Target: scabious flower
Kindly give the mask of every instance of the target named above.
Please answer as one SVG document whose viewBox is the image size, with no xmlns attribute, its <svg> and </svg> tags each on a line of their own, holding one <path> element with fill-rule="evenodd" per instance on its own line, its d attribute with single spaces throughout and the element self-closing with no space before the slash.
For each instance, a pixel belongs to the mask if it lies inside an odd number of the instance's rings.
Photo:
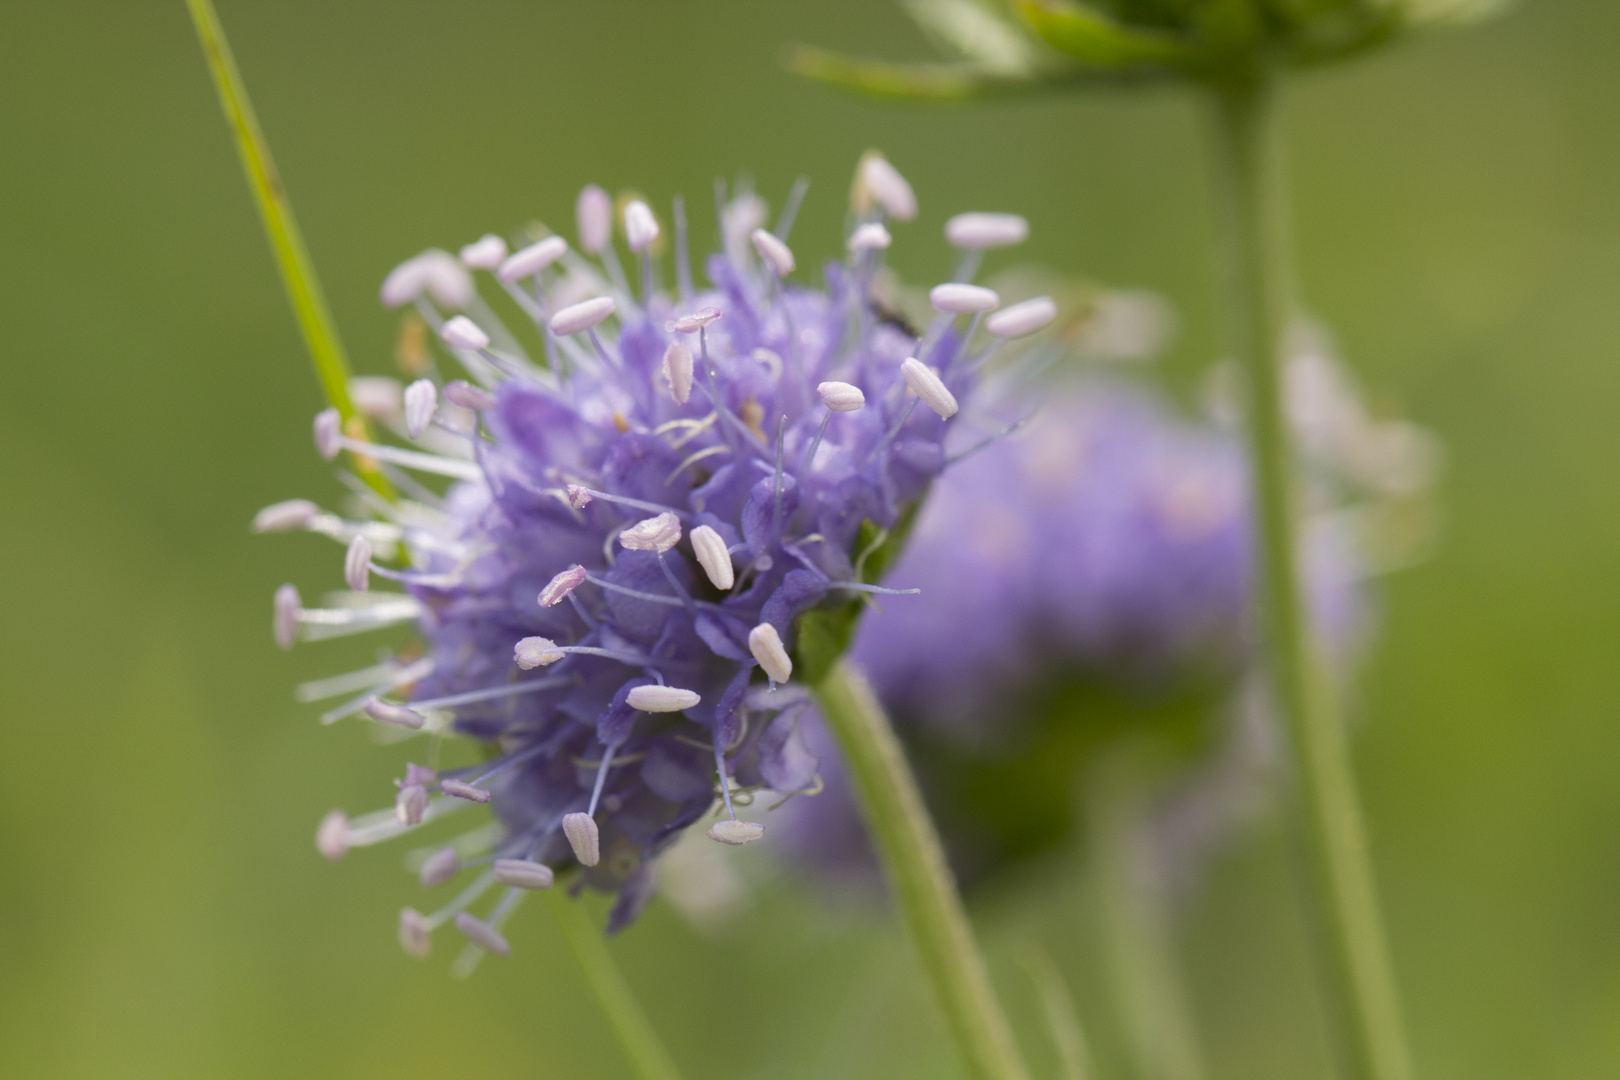
<svg viewBox="0 0 1620 1080">
<path fill-rule="evenodd" d="M 922 589 L 916 600 L 867 615 L 851 649 L 918 756 L 919 780 L 942 809 L 938 817 L 962 873 L 970 878 L 1005 859 L 1008 822 L 977 820 L 972 800 L 961 796 L 976 769 L 1000 767 L 1002 783 L 1018 787 L 1008 764 L 1055 723 L 1073 724 L 1072 714 L 1054 720 L 1051 691 L 1061 684 L 1105 685 L 1141 701 L 1174 701 L 1182 690 L 1211 703 L 1230 723 L 1201 744 L 1201 757 L 1166 803 L 1164 820 L 1175 844 L 1201 855 L 1235 817 L 1255 803 L 1254 789 L 1274 767 L 1274 744 L 1253 687 L 1252 560 L 1247 460 L 1220 377 L 1213 382 L 1210 420 L 1183 420 L 1155 394 L 1119 379 L 1092 375 L 1063 389 L 1046 388 L 1044 405 L 1023 431 L 958 464 L 935 486 L 892 576 Z M 1288 372 L 1289 410 L 1308 480 L 1302 567 L 1317 633 L 1342 670 L 1352 660 L 1369 622 L 1366 576 L 1404 560 L 1378 522 L 1432 485 L 1437 461 L 1432 437 L 1412 424 L 1371 418 L 1320 332 L 1301 327 Z M 804 728 L 813 752 L 823 755 L 824 794 L 795 804 L 786 822 L 787 846 L 826 865 L 868 872 L 862 829 L 831 742 L 812 713 Z"/>
<path fill-rule="evenodd" d="M 259 528 L 316 530 L 345 543 L 347 591 L 324 607 L 304 607 L 292 585 L 277 591 L 274 623 L 279 643 L 412 623 L 424 646 L 421 655 L 306 687 L 304 697 L 355 695 L 323 716 L 329 722 L 357 713 L 405 734 L 461 735 L 487 747 L 487 761 L 461 769 L 408 765 L 392 808 L 352 819 L 336 811 L 321 824 L 316 844 L 327 857 L 408 832 L 473 803 L 489 803 L 498 827 L 465 835 L 421 862 L 422 883 L 435 886 L 477 868 L 461 894 L 428 916 L 407 907 L 398 927 L 406 951 L 425 955 L 434 929 L 451 920 L 478 949 L 505 954 L 501 924 L 522 895 L 577 867 L 584 886 L 616 893 L 609 930 L 629 924 L 653 892 L 655 859 L 685 829 L 719 810 L 708 836 L 733 846 L 759 839 L 764 826 L 735 817 L 736 795 L 762 787 L 789 794 L 815 786 L 817 763 L 797 726 L 803 693 L 793 679 L 798 615 L 884 589 L 861 582 L 858 563 L 875 535 L 896 525 L 945 466 L 958 408 L 974 381 L 957 312 L 995 309 L 996 294 L 970 285 L 969 308 L 951 290 L 920 336 L 872 297 L 886 247 L 868 241 L 916 213 L 910 185 L 878 155 L 862 161 L 847 259 L 826 264 L 819 290 L 789 281 L 797 263 L 788 245 L 796 198 L 769 232 L 761 200 L 747 192 L 720 207 L 725 252 L 706 261 L 709 288 L 692 287 L 681 202 L 673 214 L 676 290 L 659 291 L 654 253 L 665 228 L 645 202 L 629 202 L 620 222 L 641 283 L 633 289 L 612 244 L 612 199 L 591 186 L 578 199 L 580 255 L 552 234 L 516 249 L 489 235 L 452 256 L 435 250 L 401 265 L 383 286 L 385 304 L 412 304 L 466 374 L 460 381 L 429 375 L 377 406 L 377 416 L 421 450 L 351 440 L 330 410 L 316 418 L 316 446 L 329 461 L 345 449 L 376 464 L 404 496 L 387 502 L 347 476 L 371 516 L 351 521 L 300 501 L 265 509 Z M 478 296 L 468 268 L 485 271 L 534 322 L 545 356 L 538 364 Z M 471 907 L 497 883 L 507 890 L 486 918 Z M 450 477 L 449 490 L 435 492 L 410 474 Z M 368 591 L 374 577 L 399 582 L 402 591 Z"/>
</svg>

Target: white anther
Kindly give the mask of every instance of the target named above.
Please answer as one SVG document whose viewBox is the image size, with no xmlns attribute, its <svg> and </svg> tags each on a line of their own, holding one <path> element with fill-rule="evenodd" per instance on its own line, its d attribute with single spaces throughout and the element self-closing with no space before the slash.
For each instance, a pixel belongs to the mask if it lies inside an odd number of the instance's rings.
<svg viewBox="0 0 1620 1080">
<path fill-rule="evenodd" d="M 538 636 L 522 638 L 514 647 L 514 659 L 518 666 L 526 670 L 549 665 L 563 659 L 566 654 L 550 639 Z"/>
<path fill-rule="evenodd" d="M 431 953 L 431 926 L 425 916 L 414 909 L 408 907 L 401 910 L 398 927 L 399 940 L 402 948 L 408 955 L 418 959 L 424 959 Z"/>
<path fill-rule="evenodd" d="M 488 335 L 471 320 L 465 316 L 459 315 L 447 320 L 440 332 L 441 338 L 452 347 L 477 351 L 487 348 L 490 342 Z"/>
<path fill-rule="evenodd" d="M 595 327 L 614 313 L 616 305 L 612 297 L 603 296 L 585 300 L 562 309 L 550 318 L 549 326 L 552 332 L 560 336 L 572 335 Z"/>
<path fill-rule="evenodd" d="M 296 641 L 301 603 L 301 597 L 296 587 L 291 584 L 284 584 L 278 588 L 274 596 L 273 607 L 273 626 L 274 638 L 279 647 L 285 650 L 290 650 Z"/>
<path fill-rule="evenodd" d="M 713 307 L 705 307 L 695 312 L 681 316 L 666 324 L 666 329 L 675 332 L 686 334 L 695 333 L 719 319 L 722 315 L 721 309 Z"/>
<path fill-rule="evenodd" d="M 370 418 L 385 421 L 398 416 L 401 412 L 403 400 L 403 390 L 399 380 L 384 376 L 359 376 L 349 380 L 348 389 L 351 401 L 357 411 Z"/>
<path fill-rule="evenodd" d="M 342 429 L 341 415 L 335 407 L 330 407 L 316 414 L 313 423 L 313 439 L 318 452 L 323 459 L 329 461 L 334 460 L 341 449 Z"/>
<path fill-rule="evenodd" d="M 291 531 L 305 528 L 320 512 L 318 505 L 307 500 L 293 499 L 269 505 L 261 509 L 254 517 L 252 528 L 255 533 Z"/>
<path fill-rule="evenodd" d="M 550 236 L 513 254 L 502 262 L 497 271 L 498 278 L 505 282 L 514 282 L 537 273 L 558 260 L 567 252 L 568 244 L 561 236 Z"/>
<path fill-rule="evenodd" d="M 574 812 L 565 815 L 562 821 L 562 829 L 577 859 L 583 866 L 590 867 L 595 866 L 600 860 L 600 841 L 599 830 L 596 823 L 591 816 L 582 812 Z"/>
<path fill-rule="evenodd" d="M 582 509 L 593 501 L 594 497 L 589 490 L 579 484 L 567 484 L 564 489 L 570 507 L 577 510 Z"/>
<path fill-rule="evenodd" d="M 491 798 L 491 792 L 464 782 L 453 780 L 445 780 L 440 782 L 440 788 L 443 793 L 458 798 L 477 803 L 488 803 Z"/>
<path fill-rule="evenodd" d="M 847 242 L 848 249 L 853 252 L 886 249 L 891 246 L 892 240 L 891 233 L 879 222 L 868 222 L 857 227 Z"/>
<path fill-rule="evenodd" d="M 583 566 L 576 564 L 556 574 L 538 596 L 538 604 L 543 607 L 554 606 L 571 594 L 587 577 L 587 572 Z"/>
<path fill-rule="evenodd" d="M 773 683 L 785 683 L 790 679 L 793 669 L 792 661 L 775 626 L 769 623 L 760 623 L 748 633 L 748 644 L 750 652 L 759 664 Z"/>
<path fill-rule="evenodd" d="M 912 188 L 902 175 L 882 156 L 871 153 L 861 161 L 860 179 L 868 194 L 893 218 L 900 221 L 911 221 L 917 214 L 917 203 Z"/>
<path fill-rule="evenodd" d="M 723 819 L 712 825 L 707 834 L 716 841 L 733 846 L 739 846 L 761 839 L 765 831 L 765 826 L 759 823 L 733 819 Z"/>
<path fill-rule="evenodd" d="M 464 911 L 456 914 L 454 921 L 456 928 L 470 941 L 497 956 L 506 957 L 511 955 L 510 945 L 501 933 L 487 923 Z"/>
<path fill-rule="evenodd" d="M 395 813 L 397 819 L 402 825 L 411 826 L 419 824 L 428 804 L 428 795 L 426 789 L 419 785 L 409 785 L 400 789 L 396 798 Z"/>
<path fill-rule="evenodd" d="M 989 333 L 1004 338 L 1012 338 L 1030 334 L 1050 324 L 1057 317 L 1057 306 L 1049 296 L 1041 296 L 1015 304 L 994 312 L 985 319 L 984 326 Z"/>
<path fill-rule="evenodd" d="M 599 186 L 592 184 L 582 188 L 576 202 L 576 222 L 581 250 L 591 255 L 599 255 L 606 249 L 611 239 L 613 205 L 611 196 Z"/>
<path fill-rule="evenodd" d="M 645 202 L 635 199 L 626 205 L 624 211 L 624 230 L 627 245 L 632 252 L 640 253 L 646 251 L 658 238 L 660 230 L 657 220 Z"/>
<path fill-rule="evenodd" d="M 357 534 L 351 541 L 345 555 L 344 576 L 347 585 L 353 592 L 366 592 L 369 587 L 369 574 L 372 551 L 370 542 L 364 534 Z"/>
<path fill-rule="evenodd" d="M 817 390 L 824 405 L 833 412 L 847 412 L 861 409 L 865 404 L 864 393 L 857 387 L 848 383 L 836 381 L 827 381 L 819 384 Z"/>
<path fill-rule="evenodd" d="M 645 550 L 660 553 L 667 552 L 679 542 L 681 535 L 680 519 L 673 512 L 665 512 L 654 517 L 643 520 L 623 530 L 619 536 L 620 543 L 626 550 Z"/>
<path fill-rule="evenodd" d="M 446 308 L 460 309 L 470 301 L 475 292 L 475 287 L 465 268 L 453 257 L 441 250 L 431 249 L 401 263 L 386 277 L 380 291 L 381 300 L 386 307 L 395 308 L 415 300 L 425 291 Z"/>
<path fill-rule="evenodd" d="M 410 708 L 375 699 L 371 699 L 362 708 L 368 717 L 378 722 L 414 730 L 422 728 L 425 723 L 425 717 L 420 713 Z"/>
<path fill-rule="evenodd" d="M 554 883 L 554 872 L 546 865 L 528 860 L 516 859 L 496 859 L 493 865 L 493 875 L 496 881 L 502 884 L 532 890 L 542 890 L 551 888 Z"/>
<path fill-rule="evenodd" d="M 930 302 L 936 310 L 952 314 L 969 313 L 979 313 L 991 311 L 999 305 L 1000 299 L 996 292 L 985 287 L 953 282 L 935 286 L 930 292 Z"/>
<path fill-rule="evenodd" d="M 660 685 L 643 685 L 632 689 L 625 700 L 631 708 L 650 713 L 668 713 L 682 711 L 698 704 L 702 699 L 696 692 L 682 688 Z"/>
<path fill-rule="evenodd" d="M 425 888 L 430 888 L 449 880 L 459 872 L 460 866 L 458 855 L 454 847 L 445 847 L 428 856 L 419 869 L 419 882 Z"/>
<path fill-rule="evenodd" d="M 761 228 L 756 228 L 750 235 L 752 244 L 761 259 L 777 277 L 785 277 L 792 273 L 796 264 L 790 248 L 781 240 L 773 234 Z"/>
<path fill-rule="evenodd" d="M 477 240 L 460 248 L 459 253 L 460 260 L 467 268 L 489 270 L 495 268 L 507 257 L 508 245 L 499 235 L 487 234 Z"/>
<path fill-rule="evenodd" d="M 959 410 L 958 402 L 945 385 L 936 371 L 914 358 L 908 358 L 901 364 L 901 373 L 906 383 L 926 405 L 942 417 L 949 418 Z"/>
<path fill-rule="evenodd" d="M 409 385 L 404 392 L 404 416 L 407 433 L 413 439 L 419 438 L 432 421 L 437 408 L 437 389 L 432 381 L 427 379 L 420 379 Z"/>
<path fill-rule="evenodd" d="M 494 395 L 463 380 L 456 380 L 447 384 L 444 389 L 444 395 L 454 405 L 477 411 L 493 408 L 497 402 Z"/>
<path fill-rule="evenodd" d="M 945 236 L 950 244 L 959 248 L 978 250 L 1015 245 L 1027 239 L 1029 231 L 1027 219 L 1019 215 L 1002 213 L 975 213 L 956 214 L 945 223 Z"/>
<path fill-rule="evenodd" d="M 318 852 L 327 860 L 335 862 L 344 857 L 349 847 L 349 818 L 342 810 L 333 810 L 324 816 L 318 826 L 315 841 Z"/>
<path fill-rule="evenodd" d="M 685 405 L 689 400 L 694 378 L 694 362 L 690 350 L 679 341 L 670 344 L 666 350 L 663 359 L 663 375 L 670 388 L 672 396 L 677 404 Z"/>
<path fill-rule="evenodd" d="M 689 537 L 695 556 L 713 585 L 722 591 L 730 590 L 736 582 L 731 558 L 725 542 L 718 532 L 708 525 L 701 525 L 690 531 Z"/>
</svg>

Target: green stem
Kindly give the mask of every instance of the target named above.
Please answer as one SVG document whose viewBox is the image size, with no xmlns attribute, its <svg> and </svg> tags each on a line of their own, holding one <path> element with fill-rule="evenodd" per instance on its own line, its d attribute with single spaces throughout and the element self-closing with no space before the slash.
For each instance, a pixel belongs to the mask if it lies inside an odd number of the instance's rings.
<svg viewBox="0 0 1620 1080">
<path fill-rule="evenodd" d="M 618 969 L 601 936 L 578 902 L 567 897 L 562 889 L 554 888 L 545 894 L 557 922 L 601 1009 L 605 1013 L 637 1075 L 642 1080 L 680 1080 L 680 1073 Z"/>
<path fill-rule="evenodd" d="M 1027 1075 L 1005 1017 L 995 996 L 937 835 L 901 747 L 870 685 L 847 659 L 841 659 L 814 688 L 821 711 L 838 741 L 870 833 L 874 837 L 898 907 L 971 1075 L 978 1080 L 1026 1080 Z"/>
<path fill-rule="evenodd" d="M 1136 1075 L 1143 1080 L 1202 1080 L 1207 1075 L 1196 1026 L 1175 953 L 1171 919 L 1163 887 L 1151 868 L 1147 817 L 1159 770 L 1154 768 L 1152 747 L 1137 739 L 1107 751 L 1090 772 L 1081 788 L 1091 868 L 1098 891 L 1105 949 Z"/>
<path fill-rule="evenodd" d="M 1029 947 L 1020 959 L 1038 995 L 1049 1035 L 1058 1056 L 1061 1080 L 1090 1080 L 1091 1074 L 1089 1054 L 1084 1034 L 1071 996 L 1056 966 L 1046 952 L 1037 947 Z"/>
<path fill-rule="evenodd" d="M 236 140 L 238 151 L 285 287 L 327 401 L 339 410 L 347 433 L 366 439 L 365 419 L 357 414 L 348 392 L 350 367 L 313 267 L 220 22 L 210 0 L 186 0 L 224 112 Z M 392 490 L 370 461 L 356 457 L 357 468 L 378 491 L 389 495 Z"/>
<path fill-rule="evenodd" d="M 1304 811 L 1302 837 L 1325 970 L 1353 1076 L 1370 1080 L 1405 1080 L 1412 1074 L 1368 856 L 1347 742 L 1337 709 L 1337 700 L 1311 632 L 1298 577 L 1296 480 L 1282 392 L 1286 326 L 1293 309 L 1284 190 L 1273 88 L 1269 76 L 1258 72 L 1253 79 L 1215 86 L 1217 208 L 1224 253 L 1222 268 L 1234 348 L 1244 367 L 1256 508 L 1258 597 L 1265 652 L 1276 707 L 1282 715 Z"/>
</svg>

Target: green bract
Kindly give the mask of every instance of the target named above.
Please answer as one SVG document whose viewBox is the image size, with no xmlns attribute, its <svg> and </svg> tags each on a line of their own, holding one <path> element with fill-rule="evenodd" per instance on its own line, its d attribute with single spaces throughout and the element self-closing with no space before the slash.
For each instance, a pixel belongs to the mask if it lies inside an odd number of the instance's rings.
<svg viewBox="0 0 1620 1080">
<path fill-rule="evenodd" d="M 1069 0 L 900 0 L 948 60 L 931 63 L 904 63 L 843 55 L 807 46 L 792 47 L 787 56 L 788 66 L 802 75 L 876 95 L 913 99 L 956 100 L 1096 84 L 1157 82 L 1185 78 L 1213 84 L 1250 78 L 1258 69 L 1307 66 L 1358 54 L 1413 31 L 1482 18 L 1505 5 L 1503 0 Z"/>
</svg>

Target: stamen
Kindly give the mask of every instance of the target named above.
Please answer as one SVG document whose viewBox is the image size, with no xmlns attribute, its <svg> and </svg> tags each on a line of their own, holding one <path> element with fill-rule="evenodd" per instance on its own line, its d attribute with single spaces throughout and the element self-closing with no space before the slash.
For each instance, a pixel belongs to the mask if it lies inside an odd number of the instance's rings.
<svg viewBox="0 0 1620 1080">
<path fill-rule="evenodd" d="M 594 184 L 583 187 L 576 201 L 576 224 L 581 250 L 591 255 L 599 255 L 610 245 L 612 230 L 612 198 L 604 189 Z"/>
<path fill-rule="evenodd" d="M 762 839 L 766 827 L 759 823 L 730 818 L 720 820 L 710 827 L 707 833 L 712 839 L 728 845 L 739 846 Z"/>
<path fill-rule="evenodd" d="M 487 923 L 463 911 L 456 914 L 454 918 L 454 925 L 468 940 L 491 953 L 503 957 L 511 956 L 510 945 L 500 932 Z"/>
<path fill-rule="evenodd" d="M 946 222 L 944 231 L 947 240 L 951 245 L 962 249 L 981 250 L 1015 245 L 1026 241 L 1029 231 L 1028 221 L 1023 217 L 1015 214 L 971 212 L 955 215 Z"/>
<path fill-rule="evenodd" d="M 328 408 L 320 412 L 315 416 L 313 424 L 313 435 L 316 448 L 323 460 L 329 461 L 334 460 L 341 448 L 342 432 L 341 416 L 336 408 Z"/>
<path fill-rule="evenodd" d="M 480 480 L 484 476 L 482 468 L 475 462 L 415 451 L 339 436 L 338 447 L 348 449 L 358 454 L 377 461 L 388 462 L 419 471 L 464 480 Z"/>
<path fill-rule="evenodd" d="M 420 885 L 425 888 L 431 888 L 452 879 L 460 871 L 460 862 L 456 849 L 452 847 L 444 847 L 430 855 L 421 865 L 418 876 Z"/>
<path fill-rule="evenodd" d="M 379 722 L 409 729 L 421 729 L 427 720 L 423 715 L 413 709 L 372 698 L 362 708 L 368 717 Z"/>
<path fill-rule="evenodd" d="M 685 405 L 689 400 L 694 378 L 694 366 L 691 351 L 682 343 L 677 341 L 671 343 L 665 351 L 663 359 L 663 375 L 677 404 Z"/>
<path fill-rule="evenodd" d="M 291 650 L 296 640 L 301 611 L 301 599 L 297 588 L 291 584 L 284 584 L 278 588 L 274 596 L 273 608 L 274 612 L 273 623 L 274 638 L 279 647 L 285 650 Z"/>
<path fill-rule="evenodd" d="M 863 592 L 882 595 L 916 595 L 921 593 L 921 588 L 903 589 L 894 589 L 860 582 L 848 581 L 835 581 L 828 584 L 828 588 Z"/>
<path fill-rule="evenodd" d="M 788 417 L 784 414 L 779 419 L 776 444 L 775 466 L 773 476 L 773 500 L 772 533 L 773 538 L 780 539 L 784 472 L 783 464 L 785 443 L 785 429 Z"/>
<path fill-rule="evenodd" d="M 490 802 L 492 792 L 458 780 L 442 780 L 439 788 L 446 794 L 467 801 L 481 804 Z"/>
<path fill-rule="evenodd" d="M 689 538 L 697 560 L 712 584 L 721 591 L 729 591 L 735 583 L 734 569 L 726 544 L 718 532 L 708 525 L 701 525 L 691 531 Z"/>
<path fill-rule="evenodd" d="M 487 234 L 477 240 L 462 247 L 459 251 L 460 260 L 467 268 L 489 270 L 498 266 L 506 257 L 508 250 L 507 244 L 499 235 Z"/>
<path fill-rule="evenodd" d="M 518 641 L 514 649 L 514 659 L 518 666 L 526 670 L 541 666 L 548 666 L 563 659 L 566 654 L 551 639 L 539 636 L 530 636 Z"/>
<path fill-rule="evenodd" d="M 983 440 L 964 450 L 945 459 L 945 466 L 954 464 L 986 448 L 996 442 L 1014 433 L 1023 427 L 1030 421 L 1031 417 L 1025 417 L 1010 425 L 1002 431 Z"/>
<path fill-rule="evenodd" d="M 568 505 L 575 510 L 582 509 L 592 501 L 597 493 L 592 490 L 576 484 L 567 484 L 564 489 Z"/>
<path fill-rule="evenodd" d="M 664 713 L 679 712 L 697 705 L 701 700 L 700 695 L 691 690 L 669 686 L 645 685 L 632 688 L 625 701 L 631 708 L 650 713 Z"/>
<path fill-rule="evenodd" d="M 627 204 L 624 210 L 624 229 L 627 245 L 632 252 L 639 254 L 644 253 L 656 240 L 660 233 L 659 225 L 650 208 L 644 201 L 634 200 Z"/>
<path fill-rule="evenodd" d="M 599 764 L 591 798 L 586 813 L 593 818 L 600 800 L 601 794 L 604 788 L 607 774 L 612 765 L 613 757 L 622 742 L 616 742 L 607 746 L 604 754 Z"/>
<path fill-rule="evenodd" d="M 772 623 L 764 622 L 754 627 L 748 634 L 748 644 L 750 652 L 768 676 L 773 689 L 777 683 L 786 683 L 791 677 L 793 666 L 792 661 L 784 646 L 778 631 Z"/>
<path fill-rule="evenodd" d="M 446 322 L 440 331 L 441 338 L 452 347 L 474 351 L 481 351 L 487 349 L 490 343 L 489 336 L 470 319 L 463 315 L 457 315 Z"/>
<path fill-rule="evenodd" d="M 426 657 L 406 667 L 394 669 L 379 681 L 370 680 L 363 693 L 322 714 L 320 718 L 320 724 L 329 725 L 362 709 L 369 702 L 379 696 L 415 682 L 431 673 L 435 664 L 433 657 Z M 330 694 L 302 696 L 318 684 L 304 684 L 300 689 L 300 700 L 317 700 Z"/>
<path fill-rule="evenodd" d="M 915 358 L 908 358 L 901 364 L 901 373 L 908 386 L 926 404 L 943 418 L 949 418 L 959 410 L 959 404 L 936 372 Z"/>
<path fill-rule="evenodd" d="M 366 592 L 369 587 L 369 570 L 372 553 L 371 544 L 364 534 L 357 534 L 351 541 L 345 555 L 344 575 L 346 584 L 354 592 Z"/>
<path fill-rule="evenodd" d="M 420 437 L 432 421 L 437 408 L 437 390 L 434 383 L 427 379 L 420 379 L 408 386 L 404 392 L 404 414 L 406 430 L 410 438 L 415 439 Z"/>
<path fill-rule="evenodd" d="M 879 222 L 869 222 L 856 227 L 846 244 L 851 252 L 857 253 L 887 249 L 892 243 L 892 237 L 888 230 Z"/>
<path fill-rule="evenodd" d="M 320 821 L 316 835 L 316 847 L 319 853 L 329 861 L 338 861 L 346 854 L 349 847 L 349 819 L 342 810 L 332 810 Z"/>
<path fill-rule="evenodd" d="M 509 886 L 533 890 L 543 890 L 551 888 L 554 883 L 554 871 L 544 864 L 524 859 L 496 859 L 493 865 L 493 872 L 496 881 Z"/>
<path fill-rule="evenodd" d="M 952 314 L 981 313 L 994 310 L 1000 303 L 999 295 L 993 290 L 979 286 L 957 282 L 950 282 L 935 286 L 930 291 L 930 303 L 938 311 Z"/>
<path fill-rule="evenodd" d="M 575 564 L 556 574 L 538 596 L 538 604 L 543 607 L 549 607 L 558 604 L 586 580 L 588 573 L 582 565 Z"/>
<path fill-rule="evenodd" d="M 550 236 L 513 254 L 501 263 L 497 271 L 497 277 L 504 282 L 512 283 L 537 274 L 561 258 L 568 250 L 567 242 L 561 236 Z"/>
<path fill-rule="evenodd" d="M 417 709 L 448 708 L 489 700 L 535 692 L 566 684 L 569 680 L 563 677 L 532 680 L 435 698 L 415 701 L 411 704 Z"/>
<path fill-rule="evenodd" d="M 400 789 L 396 798 L 395 815 L 399 823 L 406 826 L 415 826 L 421 822 L 428 803 L 428 796 L 425 788 L 420 785 L 408 785 Z"/>
<path fill-rule="evenodd" d="M 612 297 L 600 296 L 565 307 L 553 315 L 548 324 L 552 333 L 562 336 L 569 336 L 595 327 L 615 312 L 616 304 Z"/>
<path fill-rule="evenodd" d="M 631 588 L 601 579 L 592 575 L 587 577 L 588 581 L 604 589 L 639 599 L 671 606 L 684 606 L 682 599 L 676 596 L 654 594 Z"/>
<path fill-rule="evenodd" d="M 665 482 L 666 486 L 670 483 L 687 468 L 701 460 L 720 454 L 726 454 L 734 452 L 730 446 L 717 444 L 695 452 L 684 459 L 666 478 Z"/>
<path fill-rule="evenodd" d="M 367 632 L 397 623 L 416 619 L 421 613 L 421 606 L 414 598 L 397 594 L 366 594 L 371 600 L 361 606 L 346 608 L 318 609 L 297 609 L 295 617 L 302 630 L 304 640 L 314 641 Z"/>
<path fill-rule="evenodd" d="M 984 322 L 985 328 L 990 334 L 1003 338 L 1014 338 L 1033 333 L 1051 323 L 1057 317 L 1057 306 L 1049 296 L 1041 296 L 1006 307 L 989 315 Z"/>
<path fill-rule="evenodd" d="M 810 186 L 809 177 L 801 175 L 797 177 L 786 199 L 776 225 L 772 232 L 785 244 L 789 238 L 798 213 Z"/>
<path fill-rule="evenodd" d="M 696 333 L 722 317 L 720 309 L 712 307 L 705 307 L 696 312 L 678 317 L 667 324 L 666 328 L 672 332 L 687 334 Z"/>
<path fill-rule="evenodd" d="M 673 215 L 675 238 L 675 251 L 678 298 L 684 303 L 691 297 L 693 290 L 688 249 L 687 226 L 683 197 L 677 194 L 673 199 Z"/>
<path fill-rule="evenodd" d="M 859 178 L 861 187 L 891 217 L 900 221 L 910 221 L 917 215 L 917 203 L 912 188 L 902 175 L 884 158 L 875 152 L 870 152 L 861 160 Z"/>
<path fill-rule="evenodd" d="M 793 272 L 796 264 L 790 248 L 774 235 L 760 228 L 756 228 L 750 235 L 751 242 L 762 261 L 778 279 L 784 278 Z"/>
<path fill-rule="evenodd" d="M 463 380 L 456 380 L 447 384 L 444 388 L 445 397 L 455 405 L 475 411 L 482 411 L 495 407 L 497 400 L 494 395 Z"/>
<path fill-rule="evenodd" d="M 399 941 L 404 952 L 413 958 L 426 959 L 431 953 L 431 926 L 426 917 L 414 909 L 406 906 L 400 913 L 398 928 Z"/>
<path fill-rule="evenodd" d="M 252 528 L 255 533 L 293 531 L 306 528 L 320 513 L 319 507 L 309 500 L 293 499 L 269 505 L 258 511 L 253 520 Z"/>
<path fill-rule="evenodd" d="M 836 381 L 827 381 L 818 384 L 817 391 L 824 405 L 833 412 L 847 412 L 861 409 L 865 404 L 864 393 L 857 387 L 849 383 Z"/>
<path fill-rule="evenodd" d="M 584 867 L 594 867 L 600 860 L 600 837 L 597 825 L 590 815 L 580 812 L 571 812 L 562 818 L 562 829 L 568 840 L 578 862 Z"/>
<path fill-rule="evenodd" d="M 661 554 L 671 549 L 679 542 L 681 535 L 681 521 L 674 512 L 665 511 L 652 518 L 645 519 L 619 533 L 619 542 L 625 549 L 653 551 Z"/>
</svg>

